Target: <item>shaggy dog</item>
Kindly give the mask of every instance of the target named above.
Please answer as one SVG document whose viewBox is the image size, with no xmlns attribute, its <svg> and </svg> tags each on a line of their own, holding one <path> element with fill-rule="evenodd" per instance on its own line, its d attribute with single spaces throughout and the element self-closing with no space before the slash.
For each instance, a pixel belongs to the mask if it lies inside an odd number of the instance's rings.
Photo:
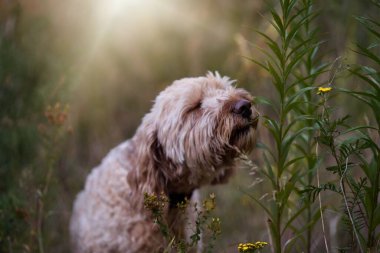
<svg viewBox="0 0 380 253">
<path fill-rule="evenodd" d="M 258 118 L 258 114 L 251 103 L 252 97 L 247 91 L 233 87 L 234 82 L 227 77 L 222 77 L 217 73 L 208 73 L 205 77 L 187 78 L 176 81 L 158 95 L 151 110 L 144 118 L 134 137 L 114 148 L 92 172 L 88 177 L 84 189 L 76 198 L 70 228 L 74 252 L 82 253 L 133 252 L 160 252 L 170 243 L 165 241 L 158 228 L 153 222 L 150 213 L 143 207 L 144 193 L 158 194 L 163 193 L 168 197 L 170 203 L 163 214 L 176 238 L 186 238 L 186 223 L 178 217 L 184 213 L 177 210 L 177 203 L 194 196 L 193 192 L 201 186 L 225 182 L 232 174 L 241 154 L 250 152 L 253 148 Z"/>
</svg>

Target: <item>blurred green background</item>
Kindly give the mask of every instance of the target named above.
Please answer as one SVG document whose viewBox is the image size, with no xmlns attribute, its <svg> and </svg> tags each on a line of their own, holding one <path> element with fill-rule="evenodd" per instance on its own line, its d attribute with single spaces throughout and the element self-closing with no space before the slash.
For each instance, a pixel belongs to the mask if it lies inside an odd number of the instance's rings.
<svg viewBox="0 0 380 253">
<path fill-rule="evenodd" d="M 40 244 L 48 252 L 69 252 L 68 224 L 74 197 L 82 189 L 86 175 L 96 166 L 111 148 L 132 136 L 142 117 L 149 109 L 158 92 L 175 80 L 183 77 L 204 75 L 209 69 L 238 80 L 238 86 L 245 88 L 255 95 L 271 96 L 270 77 L 244 57 L 252 57 L 260 61 L 260 55 L 254 45 L 265 46 L 254 30 L 260 30 L 269 35 L 275 35 L 268 22 L 268 6 L 274 6 L 277 1 L 245 0 L 195 0 L 191 1 L 155 0 L 68 0 L 64 1 L 42 0 L 0 0 L 0 252 L 37 252 Z M 264 213 L 243 192 L 252 190 L 251 185 L 256 179 L 250 169 L 242 168 L 228 185 L 210 187 L 203 192 L 216 192 L 218 208 L 217 213 L 221 217 L 223 233 L 218 241 L 218 252 L 236 252 L 237 243 L 252 240 L 267 240 Z M 365 43 L 368 39 L 352 15 L 371 15 L 369 1 L 351 0 L 318 1 L 315 6 L 320 12 L 317 22 L 321 40 L 326 40 L 321 49 L 321 54 L 327 55 L 326 62 L 340 57 L 348 64 L 364 61 L 352 52 L 355 42 Z M 349 102 L 345 109 L 353 115 L 362 115 L 362 109 Z M 255 191 L 265 193 L 265 183 L 255 186 Z M 253 161 L 261 164 L 257 150 L 252 156 Z M 322 242 L 317 240 L 315 250 Z"/>
</svg>

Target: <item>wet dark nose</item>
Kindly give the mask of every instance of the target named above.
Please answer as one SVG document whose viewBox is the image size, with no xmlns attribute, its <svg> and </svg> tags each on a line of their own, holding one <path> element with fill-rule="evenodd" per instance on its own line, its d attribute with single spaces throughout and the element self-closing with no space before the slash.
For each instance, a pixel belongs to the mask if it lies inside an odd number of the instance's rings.
<svg viewBox="0 0 380 253">
<path fill-rule="evenodd" d="M 252 113 L 251 106 L 252 106 L 250 101 L 246 100 L 240 100 L 236 102 L 233 108 L 233 112 L 240 115 L 245 118 L 249 118 L 250 117 Z"/>
</svg>

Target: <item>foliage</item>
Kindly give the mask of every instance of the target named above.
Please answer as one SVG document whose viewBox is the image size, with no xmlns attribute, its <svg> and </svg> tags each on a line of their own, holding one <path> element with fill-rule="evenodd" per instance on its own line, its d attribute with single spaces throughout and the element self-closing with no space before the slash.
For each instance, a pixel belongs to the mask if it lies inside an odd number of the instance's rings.
<svg viewBox="0 0 380 253">
<path fill-rule="evenodd" d="M 268 57 L 264 64 L 253 59 L 252 60 L 271 75 L 278 102 L 259 98 L 258 102 L 264 101 L 274 112 L 274 116 L 268 115 L 263 116 L 265 127 L 269 132 L 274 140 L 274 145 L 259 143 L 264 149 L 264 156 L 265 162 L 262 171 L 263 175 L 272 183 L 273 198 L 269 200 L 269 207 L 263 206 L 255 196 L 251 197 L 262 206 L 268 216 L 268 223 L 273 248 L 273 252 L 286 252 L 296 245 L 299 249 L 310 253 L 311 241 L 311 231 L 319 216 L 317 212 L 313 212 L 312 202 L 306 198 L 302 203 L 297 203 L 297 199 L 302 188 L 310 184 L 315 172 L 318 160 L 313 150 L 315 143 L 313 137 L 316 130 L 314 123 L 316 106 L 315 99 L 315 83 L 318 76 L 325 72 L 327 65 L 321 64 L 316 56 L 320 45 L 316 37 L 316 30 L 311 27 L 311 22 L 316 17 L 311 1 L 282 0 L 280 4 L 280 11 L 271 10 L 272 19 L 270 22 L 276 31 L 278 36 L 277 40 L 261 32 L 257 32 L 265 38 L 268 49 L 260 50 Z M 304 228 L 297 228 L 293 224 L 307 212 Z M 292 231 L 293 236 L 285 242 L 284 238 L 287 231 Z"/>
<path fill-rule="evenodd" d="M 379 119 L 380 99 L 380 60 L 373 51 L 378 47 L 380 41 L 379 24 L 379 20 L 363 17 L 356 18 L 368 31 L 372 35 L 375 42 L 367 47 L 357 44 L 358 51 L 356 52 L 366 57 L 375 63 L 375 68 L 363 65 L 350 70 L 350 72 L 365 82 L 362 82 L 368 86 L 362 90 L 353 90 L 341 89 L 341 91 L 354 97 L 369 107 L 375 120 L 375 125 L 366 124 L 353 127 L 347 123 L 347 117 L 340 119 L 333 119 L 330 112 L 331 108 L 325 106 L 321 117 L 318 121 L 321 131 L 320 142 L 328 147 L 332 156 L 335 161 L 335 165 L 326 169 L 337 175 L 338 181 L 334 187 L 343 199 L 345 211 L 347 228 L 352 236 L 351 243 L 349 248 L 353 249 L 357 248 L 361 252 L 378 252 L 379 248 L 380 233 L 376 229 L 380 224 L 380 210 L 378 205 L 380 190 L 380 147 L 378 143 L 380 136 L 380 123 Z M 380 8 L 379 2 L 373 2 L 374 7 Z"/>
<path fill-rule="evenodd" d="M 347 121 L 350 116 L 332 119 L 332 108 L 327 104 L 335 77 L 334 68 L 327 83 L 328 87 L 319 87 L 317 93 L 321 98 L 318 104 L 312 99 L 313 84 L 318 76 L 323 73 L 327 65 L 313 61 L 319 46 L 315 41 L 316 32 L 309 26 L 315 15 L 310 1 L 300 1 L 280 0 L 281 11 L 271 10 L 272 19 L 271 24 L 277 32 L 279 40 L 276 41 L 263 33 L 259 32 L 265 38 L 269 51 L 262 50 L 268 58 L 265 64 L 252 60 L 271 74 L 279 103 L 272 102 L 267 99 L 259 99 L 272 107 L 277 117 L 264 116 L 264 124 L 275 141 L 273 147 L 265 144 L 260 144 L 264 149 L 265 167 L 262 172 L 271 182 L 274 195 L 269 208 L 260 203 L 257 198 L 252 196 L 253 200 L 263 208 L 269 218 L 268 223 L 274 252 L 287 252 L 290 244 L 292 249 L 300 249 L 307 252 L 311 252 L 312 229 L 318 218 L 318 214 L 312 212 L 311 205 L 318 196 L 321 221 L 326 250 L 329 253 L 329 247 L 324 225 L 321 191 L 330 190 L 340 195 L 343 202 L 346 223 L 353 239 L 338 250 L 360 250 L 360 252 L 376 252 L 379 239 L 376 229 L 380 223 L 378 206 L 379 192 L 379 147 L 375 140 L 379 140 L 379 77 L 379 73 L 372 67 L 362 66 L 350 71 L 371 86 L 365 91 L 353 91 L 346 89 L 337 89 L 355 97 L 369 106 L 373 112 L 377 125 L 373 127 L 366 125 L 353 127 Z M 380 40 L 379 23 L 373 19 L 360 17 L 358 19 L 375 38 L 377 42 L 367 47 L 357 44 L 358 53 L 367 57 L 380 66 L 380 60 L 372 50 Z M 321 185 L 318 169 L 320 162 L 319 145 L 327 146 L 336 164 L 325 169 L 338 176 L 337 181 L 330 181 Z M 296 211 L 288 212 L 296 207 L 292 196 L 299 193 L 309 193 Z M 292 225 L 305 211 L 307 219 L 304 229 Z M 283 239 L 286 229 L 292 230 L 293 236 L 285 242 Z M 293 244 L 296 240 L 307 243 L 303 246 Z M 317 175 L 317 186 L 312 185 L 314 175 Z M 353 173 L 359 170 L 359 177 Z M 307 237 L 301 234 L 307 230 Z M 379 8 L 379 3 L 373 3 Z"/>
<path fill-rule="evenodd" d="M 165 210 L 167 210 L 169 203 L 168 197 L 163 193 L 157 196 L 153 194 L 144 193 L 144 207 L 151 212 L 154 223 L 158 225 L 161 233 L 163 235 L 167 242 L 169 242 L 165 252 L 171 252 L 172 249 L 179 253 L 185 253 L 197 246 L 202 239 L 206 239 L 207 243 L 205 252 L 213 252 L 215 242 L 219 234 L 221 234 L 221 224 L 220 219 L 212 216 L 211 213 L 216 207 L 216 200 L 214 194 L 210 194 L 210 196 L 203 201 L 202 207 L 199 207 L 197 203 L 191 203 L 191 201 L 186 199 L 182 202 L 178 203 L 176 208 L 183 213 L 186 225 L 193 230 L 193 234 L 191 234 L 189 238 L 176 238 L 171 230 L 166 218 Z M 195 219 L 193 222 L 187 215 L 192 211 L 195 215 Z"/>
<path fill-rule="evenodd" d="M 1 3 L 0 20 L 1 24 L 0 35 L 0 179 L 0 252 L 44 252 L 45 246 L 44 240 L 50 240 L 56 235 L 60 229 L 56 228 L 57 233 L 53 231 L 49 233 L 41 228 L 47 227 L 46 220 L 52 216 L 51 211 L 57 198 L 55 188 L 52 184 L 56 179 L 55 167 L 62 155 L 61 148 L 64 143 L 62 139 L 67 134 L 67 112 L 60 106 L 56 107 L 52 106 L 46 112 L 51 119 L 60 110 L 60 118 L 53 124 L 44 114 L 45 106 L 51 103 L 51 100 L 58 100 L 58 95 L 51 94 L 51 89 L 47 83 L 51 81 L 47 72 L 53 74 L 58 63 L 52 65 L 50 56 L 54 53 L 49 36 L 50 24 L 46 19 L 30 19 L 31 22 L 25 22 L 21 6 L 16 0 L 9 3 Z M 63 95 L 63 89 L 59 95 Z M 54 188 L 52 192 L 47 191 Z"/>
</svg>

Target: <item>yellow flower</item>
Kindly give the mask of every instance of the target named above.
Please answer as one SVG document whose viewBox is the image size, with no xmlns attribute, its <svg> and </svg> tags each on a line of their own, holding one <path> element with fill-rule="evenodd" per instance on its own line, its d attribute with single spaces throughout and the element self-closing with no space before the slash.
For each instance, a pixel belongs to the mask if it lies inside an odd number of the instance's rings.
<svg viewBox="0 0 380 253">
<path fill-rule="evenodd" d="M 330 92 L 332 89 L 332 87 L 319 87 L 318 90 L 317 94 L 319 95 L 322 94 Z"/>
<path fill-rule="evenodd" d="M 258 242 L 252 243 L 240 243 L 238 246 L 239 253 L 240 252 L 245 253 L 251 253 L 255 252 L 256 249 L 260 249 L 269 244 L 267 242 L 263 242 L 259 241 Z"/>
<path fill-rule="evenodd" d="M 215 209 L 216 205 L 215 194 L 213 193 L 211 193 L 207 199 L 203 201 L 203 206 L 207 212 L 209 212 Z"/>
<path fill-rule="evenodd" d="M 213 217 L 210 224 L 209 223 L 208 228 L 216 235 L 222 234 L 221 233 L 221 222 L 219 218 L 215 218 Z"/>
</svg>

